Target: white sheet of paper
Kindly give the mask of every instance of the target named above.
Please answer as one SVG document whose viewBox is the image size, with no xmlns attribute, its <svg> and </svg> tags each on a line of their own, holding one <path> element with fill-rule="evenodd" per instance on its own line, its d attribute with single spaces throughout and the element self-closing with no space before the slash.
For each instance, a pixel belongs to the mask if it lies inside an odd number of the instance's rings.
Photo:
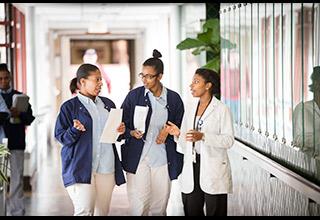
<svg viewBox="0 0 320 220">
<path fill-rule="evenodd" d="M 142 132 L 143 133 L 145 133 L 145 124 L 149 108 L 148 106 L 135 106 L 134 117 L 134 128 Z"/>
<path fill-rule="evenodd" d="M 122 120 L 122 115 L 123 109 L 117 109 L 111 108 L 108 119 L 106 123 L 102 134 L 100 139 L 100 143 L 115 143 L 119 135 L 118 131 L 117 133 L 117 128 L 118 128 Z"/>
</svg>

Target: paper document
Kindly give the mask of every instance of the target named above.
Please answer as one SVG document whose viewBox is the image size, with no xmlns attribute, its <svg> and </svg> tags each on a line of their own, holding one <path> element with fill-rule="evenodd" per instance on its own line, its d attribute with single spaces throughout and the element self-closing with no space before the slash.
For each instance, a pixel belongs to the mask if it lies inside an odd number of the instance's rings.
<svg viewBox="0 0 320 220">
<path fill-rule="evenodd" d="M 100 142 L 103 143 L 115 143 L 119 135 L 118 131 L 117 133 L 117 128 L 118 128 L 122 120 L 122 115 L 123 109 L 117 109 L 111 108 L 108 118 L 101 136 L 100 138 Z"/>
<path fill-rule="evenodd" d="M 27 95 L 23 94 L 14 94 L 12 98 L 12 107 L 18 108 L 16 109 L 20 112 L 26 112 L 28 108 L 29 97 Z"/>
<path fill-rule="evenodd" d="M 142 132 L 143 133 L 145 133 L 145 125 L 148 112 L 149 108 L 148 106 L 135 106 L 134 117 L 134 128 Z"/>
</svg>

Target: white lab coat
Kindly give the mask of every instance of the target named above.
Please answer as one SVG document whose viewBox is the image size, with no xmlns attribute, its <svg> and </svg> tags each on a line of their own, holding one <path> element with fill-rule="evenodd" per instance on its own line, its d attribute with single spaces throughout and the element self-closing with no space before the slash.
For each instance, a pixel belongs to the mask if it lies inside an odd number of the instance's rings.
<svg viewBox="0 0 320 220">
<path fill-rule="evenodd" d="M 202 117 L 203 122 L 201 130 L 205 135 L 204 140 L 200 141 L 200 187 L 205 193 L 212 194 L 224 194 L 232 192 L 232 182 L 231 169 L 227 151 L 234 143 L 234 132 L 231 112 L 227 106 L 214 97 L 204 113 Z M 176 138 L 177 144 L 177 151 L 184 154 L 184 163 L 182 172 L 178 179 L 183 193 L 191 193 L 194 187 L 193 174 L 192 143 L 185 140 L 187 130 L 193 129 L 193 124 L 198 102 L 198 98 L 194 100 L 186 105 L 185 112 L 181 127 L 181 133 L 179 138 Z"/>
</svg>

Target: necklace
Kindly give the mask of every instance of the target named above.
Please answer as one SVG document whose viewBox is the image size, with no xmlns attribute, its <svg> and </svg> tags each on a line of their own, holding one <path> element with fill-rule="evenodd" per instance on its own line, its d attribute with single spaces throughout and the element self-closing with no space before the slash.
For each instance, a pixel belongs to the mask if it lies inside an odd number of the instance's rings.
<svg viewBox="0 0 320 220">
<path fill-rule="evenodd" d="M 200 104 L 200 100 L 198 103 L 194 118 L 193 127 L 194 130 L 198 130 L 200 128 L 201 131 L 201 127 L 203 123 L 202 117 L 205 112 L 207 108 L 210 104 L 212 99 L 212 97 L 211 97 L 204 110 L 200 116 L 197 125 L 196 123 L 196 119 L 198 111 Z"/>
</svg>

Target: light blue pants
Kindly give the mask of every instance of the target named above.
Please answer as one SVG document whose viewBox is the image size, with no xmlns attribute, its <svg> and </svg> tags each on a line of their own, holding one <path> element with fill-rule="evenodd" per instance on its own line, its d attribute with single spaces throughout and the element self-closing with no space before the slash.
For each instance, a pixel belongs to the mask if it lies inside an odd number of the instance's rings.
<svg viewBox="0 0 320 220">
<path fill-rule="evenodd" d="M 24 160 L 24 150 L 10 150 L 10 182 L 9 189 L 10 187 L 9 195 L 7 201 L 7 215 L 10 216 L 23 216 L 25 213 L 24 195 L 23 186 L 23 182 Z"/>
</svg>

